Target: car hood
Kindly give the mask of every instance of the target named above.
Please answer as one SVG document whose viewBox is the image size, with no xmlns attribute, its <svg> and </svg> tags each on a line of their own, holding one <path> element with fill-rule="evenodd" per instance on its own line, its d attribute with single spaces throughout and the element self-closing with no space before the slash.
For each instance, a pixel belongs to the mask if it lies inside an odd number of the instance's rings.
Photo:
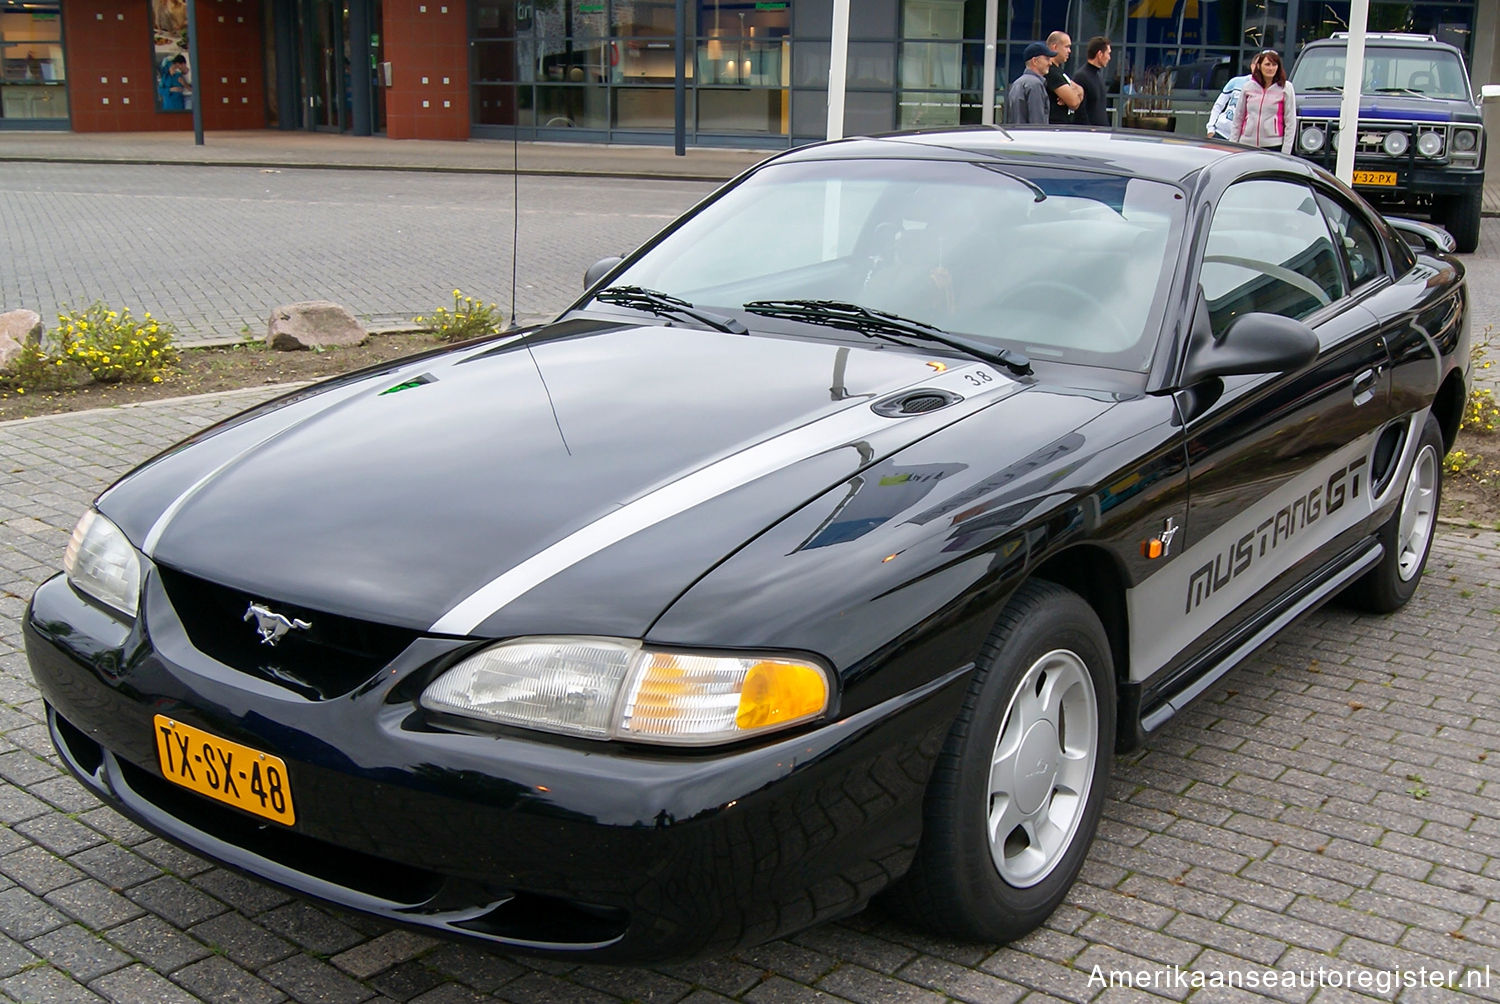
<svg viewBox="0 0 1500 1004">
<path fill-rule="evenodd" d="M 444 634 L 497 636 L 513 631 L 639 635 L 680 592 L 744 542 L 849 474 L 1022 387 L 989 365 L 920 354 L 875 342 L 849 343 L 582 319 L 549 326 L 528 337 L 441 353 L 326 384 L 252 410 L 161 455 L 105 492 L 98 504 L 156 563 L 265 600 Z M 883 417 L 871 405 L 916 388 L 947 389 L 948 406 L 907 416 Z"/>
<path fill-rule="evenodd" d="M 1361 96 L 1359 116 L 1363 120 L 1382 120 L 1432 122 L 1478 122 L 1480 117 L 1472 103 L 1463 100 L 1431 98 L 1412 95 L 1381 94 Z M 1297 115 L 1304 118 L 1337 118 L 1341 112 L 1339 95 L 1325 92 L 1298 93 Z"/>
</svg>

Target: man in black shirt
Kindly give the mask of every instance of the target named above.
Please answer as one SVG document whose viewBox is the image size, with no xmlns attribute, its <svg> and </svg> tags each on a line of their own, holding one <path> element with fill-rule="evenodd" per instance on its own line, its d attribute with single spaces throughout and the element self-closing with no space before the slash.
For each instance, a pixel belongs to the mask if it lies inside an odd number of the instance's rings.
<svg viewBox="0 0 1500 1004">
<path fill-rule="evenodd" d="M 1076 82 L 1083 89 L 1084 95 L 1082 105 L 1075 114 L 1075 123 L 1082 125 L 1108 127 L 1110 123 L 1106 106 L 1106 89 L 1103 77 L 1103 69 L 1109 64 L 1112 52 L 1110 40 L 1103 36 L 1095 36 L 1088 41 L 1086 48 L 1087 63 L 1078 71 Z"/>
<path fill-rule="evenodd" d="M 1046 87 L 1049 99 L 1049 123 L 1056 125 L 1074 124 L 1074 110 L 1082 104 L 1083 90 L 1070 79 L 1063 69 L 1071 53 L 1071 38 L 1066 32 L 1055 31 L 1047 38 L 1047 47 L 1056 52 L 1046 76 Z"/>
</svg>

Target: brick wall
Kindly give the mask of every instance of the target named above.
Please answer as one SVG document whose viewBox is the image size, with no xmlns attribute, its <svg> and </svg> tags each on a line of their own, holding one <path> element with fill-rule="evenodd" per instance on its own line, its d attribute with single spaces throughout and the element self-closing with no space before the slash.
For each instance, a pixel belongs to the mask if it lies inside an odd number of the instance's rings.
<svg viewBox="0 0 1500 1004">
<path fill-rule="evenodd" d="M 392 63 L 392 82 L 386 93 L 387 135 L 393 139 L 415 138 L 420 139 L 460 140 L 469 138 L 469 105 L 466 0 L 386 0 L 383 11 L 384 57 Z"/>
<path fill-rule="evenodd" d="M 71 124 L 74 132 L 192 130 L 191 113 L 157 111 L 148 0 L 69 0 L 61 6 L 68 54 Z M 259 0 L 197 0 L 200 63 L 194 73 L 206 129 L 265 128 L 264 47 Z"/>
</svg>

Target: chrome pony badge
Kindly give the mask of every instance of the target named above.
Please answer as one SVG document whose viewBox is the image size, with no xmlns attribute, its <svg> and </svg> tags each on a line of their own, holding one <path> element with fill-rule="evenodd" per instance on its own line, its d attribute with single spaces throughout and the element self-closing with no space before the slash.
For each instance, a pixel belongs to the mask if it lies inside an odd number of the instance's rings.
<svg viewBox="0 0 1500 1004">
<path fill-rule="evenodd" d="M 252 602 L 241 620 L 248 621 L 254 618 L 262 643 L 271 646 L 277 645 L 281 638 L 293 630 L 305 630 L 311 627 L 310 622 L 298 619 L 290 619 L 283 615 L 273 611 L 263 604 Z"/>
</svg>

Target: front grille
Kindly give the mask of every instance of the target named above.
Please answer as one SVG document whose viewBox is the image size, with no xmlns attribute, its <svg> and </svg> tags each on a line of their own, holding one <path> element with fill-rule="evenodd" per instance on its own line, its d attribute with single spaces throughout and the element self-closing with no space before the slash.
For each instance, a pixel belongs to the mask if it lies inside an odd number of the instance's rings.
<svg viewBox="0 0 1500 1004">
<path fill-rule="evenodd" d="M 378 673 L 418 637 L 417 632 L 280 602 L 274 597 L 247 593 L 158 565 L 161 582 L 194 647 L 216 661 L 287 688 L 313 700 L 327 700 L 347 694 Z M 289 619 L 307 622 L 308 628 L 287 632 L 274 646 L 263 643 L 254 619 L 245 620 L 251 603 L 262 603 Z"/>
</svg>

